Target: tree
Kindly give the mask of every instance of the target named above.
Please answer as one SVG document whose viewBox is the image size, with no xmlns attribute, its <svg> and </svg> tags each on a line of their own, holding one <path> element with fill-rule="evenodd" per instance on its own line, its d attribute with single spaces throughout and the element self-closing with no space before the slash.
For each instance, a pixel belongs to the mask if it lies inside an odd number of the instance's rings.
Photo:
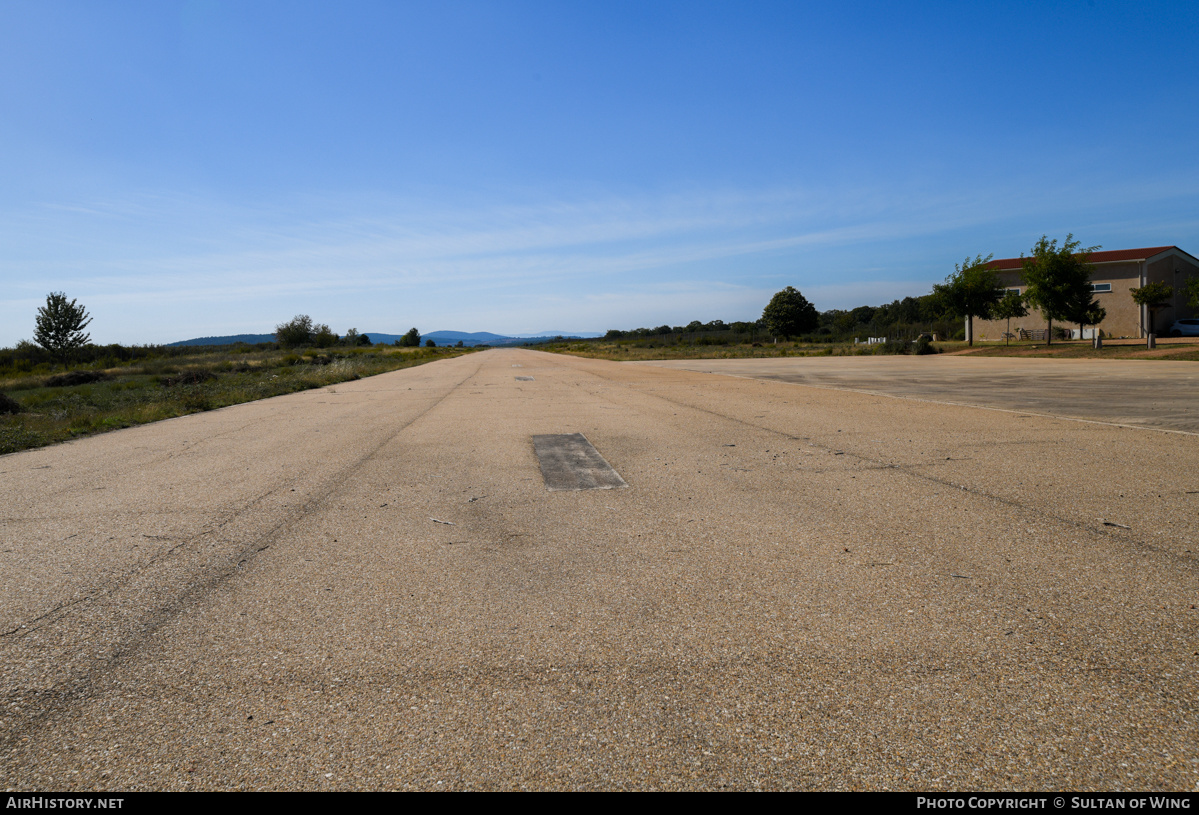
<svg viewBox="0 0 1199 815">
<path fill-rule="evenodd" d="M 787 338 L 812 332 L 819 325 L 819 315 L 814 306 L 795 288 L 789 286 L 775 294 L 763 311 L 762 320 L 772 335 Z"/>
<path fill-rule="evenodd" d="M 67 351 L 87 345 L 91 335 L 83 333 L 83 329 L 92 321 L 86 310 L 73 299 L 68 303 L 64 292 L 52 292 L 47 297 L 46 305 L 38 309 L 34 338 L 36 342 L 48 351 L 56 355 L 64 355 Z"/>
<path fill-rule="evenodd" d="M 1008 322 L 1005 334 L 1005 345 L 1010 343 L 1010 325 L 1011 319 L 1025 317 L 1029 313 L 1023 296 L 1017 291 L 1007 291 L 1005 295 L 992 307 L 992 316 L 997 319 L 1004 319 Z"/>
<path fill-rule="evenodd" d="M 413 327 L 398 341 L 398 344 L 403 347 L 419 347 L 421 336 L 417 328 Z"/>
<path fill-rule="evenodd" d="M 1195 308 L 1199 308 L 1199 276 L 1194 276 L 1187 279 L 1186 283 L 1182 287 L 1188 305 Z"/>
<path fill-rule="evenodd" d="M 861 325 L 867 325 L 873 321 L 877 312 L 876 308 L 869 306 L 860 306 L 849 312 L 854 326 Z"/>
<path fill-rule="evenodd" d="M 425 347 L 432 348 L 436 347 L 436 342 L 430 338 L 425 340 Z"/>
<path fill-rule="evenodd" d="M 1089 255 L 1101 247 L 1080 248 L 1082 244 L 1069 233 L 1059 250 L 1056 239 L 1051 242 L 1044 234 L 1032 250 L 1032 257 L 1023 259 L 1023 278 L 1027 288 L 1025 295 L 1027 302 L 1041 310 L 1048 322 L 1047 344 L 1052 343 L 1053 320 L 1069 321 L 1075 317 L 1081 301 L 1091 296 L 1091 279 L 1092 267 L 1088 264 Z"/>
<path fill-rule="evenodd" d="M 338 344 L 339 338 L 325 323 L 314 326 L 312 338 L 312 344 L 321 349 Z"/>
<path fill-rule="evenodd" d="M 1161 282 L 1153 282 L 1141 287 L 1130 289 L 1132 299 L 1139 305 L 1147 308 L 1149 315 L 1149 334 L 1155 333 L 1154 326 L 1155 313 L 1161 308 L 1172 301 L 1174 293 L 1171 285 Z"/>
<path fill-rule="evenodd" d="M 969 345 L 973 344 L 973 318 L 990 319 L 994 307 L 1004 296 L 1004 288 L 988 265 L 994 255 L 983 258 L 980 253 L 972 261 L 968 256 L 961 265 L 955 265 L 955 272 L 947 277 L 945 283 L 934 285 L 933 293 L 945 309 L 958 316 L 965 316 L 967 321 L 967 334 Z"/>
<path fill-rule="evenodd" d="M 1080 334 L 1078 338 L 1082 339 L 1086 325 L 1098 325 L 1106 318 L 1106 309 L 1098 304 L 1088 292 L 1087 298 L 1081 298 L 1071 311 L 1069 319 L 1079 324 Z"/>
<path fill-rule="evenodd" d="M 1083 339 L 1084 330 L 1086 325 L 1098 325 L 1106 316 L 1106 309 L 1100 306 L 1094 295 L 1093 285 L 1089 283 L 1089 273 L 1086 287 L 1081 286 L 1076 289 L 1069 305 L 1068 314 L 1066 319 L 1079 324 L 1079 339 Z"/>
<path fill-rule="evenodd" d="M 275 331 L 276 340 L 282 347 L 289 348 L 307 346 L 312 342 L 313 334 L 313 324 L 311 318 L 307 315 L 298 315 L 290 321 L 277 325 Z"/>
</svg>

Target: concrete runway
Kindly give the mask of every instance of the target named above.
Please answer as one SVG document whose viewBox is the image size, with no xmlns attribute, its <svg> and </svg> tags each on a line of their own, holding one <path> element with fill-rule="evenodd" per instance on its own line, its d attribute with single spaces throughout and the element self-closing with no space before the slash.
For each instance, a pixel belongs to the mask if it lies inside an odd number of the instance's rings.
<svg viewBox="0 0 1199 815">
<path fill-rule="evenodd" d="M 0 784 L 15 790 L 115 789 L 1199 789 L 1199 469 L 1199 437 L 521 350 L 494 350 L 345 384 L 0 457 Z M 547 490 L 531 438 L 581 432 L 628 486 L 601 490 Z"/>
<path fill-rule="evenodd" d="M 1199 364 L 1165 360 L 1077 360 L 986 358 L 938 355 L 921 357 L 823 357 L 762 359 L 676 360 L 638 363 L 677 369 L 747 377 L 1036 414 L 1199 433 Z"/>
</svg>

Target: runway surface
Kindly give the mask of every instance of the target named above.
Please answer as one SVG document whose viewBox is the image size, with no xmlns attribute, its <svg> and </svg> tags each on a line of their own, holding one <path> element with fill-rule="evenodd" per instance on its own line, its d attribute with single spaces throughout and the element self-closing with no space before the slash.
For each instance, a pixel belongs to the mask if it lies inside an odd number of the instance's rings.
<svg viewBox="0 0 1199 815">
<path fill-rule="evenodd" d="M 1072 360 L 997 358 L 939 355 L 919 357 L 829 357 L 652 361 L 638 364 L 779 381 L 1027 413 L 1199 433 L 1199 363 L 1164 360 Z"/>
<path fill-rule="evenodd" d="M 1195 791 L 1199 781 L 1198 440 L 1193 436 L 768 381 L 509 350 L 494 350 L 344 384 L 0 457 L 0 781 L 6 789 L 1165 789 Z M 580 435 L 551 448 L 556 467 L 611 465 L 610 489 L 548 489 L 532 437 Z"/>
</svg>

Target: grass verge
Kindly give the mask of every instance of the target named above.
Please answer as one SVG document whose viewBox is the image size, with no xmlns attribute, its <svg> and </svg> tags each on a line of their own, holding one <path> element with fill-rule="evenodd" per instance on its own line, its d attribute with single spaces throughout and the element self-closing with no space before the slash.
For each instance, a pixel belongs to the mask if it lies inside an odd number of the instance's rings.
<svg viewBox="0 0 1199 815">
<path fill-rule="evenodd" d="M 144 360 L 108 368 L 88 367 L 56 372 L 52 375 L 16 375 L 0 378 L 0 392 L 16 404 L 18 413 L 0 412 L 0 455 L 107 431 L 329 385 L 470 353 L 472 349 L 378 347 L 297 351 L 264 350 L 230 347 L 198 350 L 194 355 Z"/>
<path fill-rule="evenodd" d="M 783 343 L 708 345 L 699 343 L 648 341 L 578 340 L 539 346 L 539 350 L 585 357 L 622 361 L 684 359 L 717 359 L 886 355 L 914 351 L 910 344 L 892 343 L 870 345 L 847 343 Z M 1147 351 L 1144 340 L 1105 341 L 1103 348 L 1094 350 L 1090 341 L 1059 341 L 1049 345 L 1025 342 L 1008 344 L 976 343 L 972 348 L 963 341 L 932 343 L 935 352 L 987 357 L 1022 357 L 1076 359 L 1161 359 L 1183 361 L 1199 361 L 1199 344 L 1190 339 L 1182 340 L 1159 340 L 1157 349 Z"/>
<path fill-rule="evenodd" d="M 1199 344 L 1191 338 L 1183 339 L 1159 340 L 1157 349 L 1147 350 L 1145 340 L 1105 340 L 1102 349 L 1094 349 L 1090 341 L 1067 341 L 1055 342 L 1050 345 L 1023 343 L 1006 346 L 999 344 L 976 344 L 970 355 L 986 357 L 1013 357 L 1079 359 L 1125 359 L 1199 361 Z"/>
<path fill-rule="evenodd" d="M 683 359 L 717 359 L 842 356 L 863 356 L 909 352 L 914 353 L 915 345 L 907 341 L 873 345 L 846 343 L 803 343 L 799 342 L 718 344 L 634 340 L 588 340 L 540 345 L 537 350 L 587 357 L 620 361 Z M 960 346 L 965 348 L 965 343 L 933 343 L 933 353 L 956 350 Z"/>
</svg>

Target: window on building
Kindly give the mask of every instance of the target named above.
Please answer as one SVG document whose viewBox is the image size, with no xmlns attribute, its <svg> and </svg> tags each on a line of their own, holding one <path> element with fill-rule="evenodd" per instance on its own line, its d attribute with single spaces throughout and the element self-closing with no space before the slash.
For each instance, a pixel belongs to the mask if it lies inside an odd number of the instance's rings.
<svg viewBox="0 0 1199 815">
<path fill-rule="evenodd" d="M 1111 292 L 1112 288 L 1112 284 L 1108 283 L 1092 283 L 1092 290 L 1094 293 L 1107 292 Z"/>
</svg>

